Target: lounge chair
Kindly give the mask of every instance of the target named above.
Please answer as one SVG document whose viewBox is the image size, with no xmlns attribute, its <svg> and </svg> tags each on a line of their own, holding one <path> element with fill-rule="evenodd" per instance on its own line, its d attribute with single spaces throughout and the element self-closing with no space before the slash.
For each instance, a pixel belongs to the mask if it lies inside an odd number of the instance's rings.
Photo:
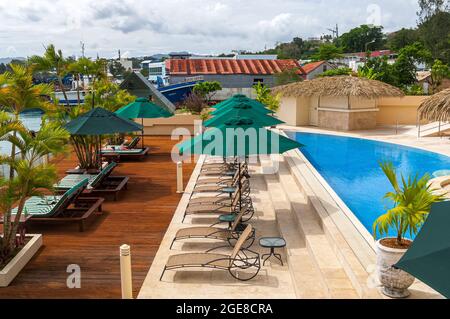
<svg viewBox="0 0 450 319">
<path fill-rule="evenodd" d="M 214 196 L 204 196 L 191 198 L 189 202 L 189 206 L 195 205 L 212 204 L 217 204 L 231 202 L 239 193 L 243 199 L 248 197 L 250 194 L 250 185 L 248 180 L 243 180 L 241 187 L 241 192 L 238 187 L 227 188 L 225 192 L 223 189 L 210 193 Z"/>
<path fill-rule="evenodd" d="M 81 195 L 88 185 L 88 179 L 84 179 L 84 180 L 76 184 L 62 195 L 57 195 L 38 197 L 30 197 L 25 203 L 23 213 L 32 216 L 30 221 L 33 223 L 62 223 L 73 222 L 78 223 L 80 231 L 84 231 L 86 221 L 96 212 L 101 212 L 104 199 L 102 198 L 82 198 Z M 12 210 L 12 214 L 17 213 L 17 208 Z"/>
<path fill-rule="evenodd" d="M 116 161 L 114 162 L 119 162 L 122 160 L 143 160 L 148 154 L 151 148 L 147 147 L 141 148 L 136 148 L 137 145 L 141 138 L 136 136 L 129 144 L 123 144 L 118 146 L 110 145 L 105 148 L 101 150 L 101 156 L 110 162 Z"/>
<path fill-rule="evenodd" d="M 66 176 L 56 184 L 54 186 L 55 190 L 60 193 L 66 191 L 81 181 L 87 178 L 89 182 L 85 196 L 89 196 L 112 195 L 116 202 L 118 198 L 118 195 L 122 190 L 127 188 L 127 184 L 129 180 L 129 177 L 119 176 L 109 176 L 117 165 L 117 163 L 112 162 L 102 170 L 99 174 L 95 175 L 84 174 L 80 175 L 68 175 Z"/>
<path fill-rule="evenodd" d="M 235 171 L 239 171 L 239 167 L 235 166 L 231 167 L 226 166 L 222 167 L 214 167 L 210 168 L 206 167 L 204 169 L 202 165 L 202 168 L 199 174 L 199 177 L 204 177 L 217 176 L 224 177 L 229 176 L 233 176 L 237 172 Z M 243 172 L 248 173 L 248 165 L 245 163 L 241 163 L 240 171 Z"/>
<path fill-rule="evenodd" d="M 252 236 L 253 230 L 252 226 L 248 225 L 239 238 L 233 250 L 230 254 L 221 254 L 208 252 L 204 253 L 191 253 L 175 255 L 170 256 L 160 277 L 160 281 L 162 280 L 164 275 L 167 270 L 171 270 L 187 268 L 209 268 L 223 270 L 229 272 L 231 276 L 240 281 L 247 281 L 256 277 L 260 269 L 260 257 L 258 253 L 242 247 L 251 235 Z"/>
<path fill-rule="evenodd" d="M 194 188 L 193 193 L 214 192 L 228 192 L 232 189 L 238 187 L 239 181 L 239 175 L 237 171 L 232 179 L 227 179 L 211 180 L 207 179 L 205 180 L 201 179 L 197 181 L 196 185 Z M 241 184 L 247 181 L 250 176 L 245 174 L 241 174 L 240 179 L 241 177 Z"/>
<path fill-rule="evenodd" d="M 172 249 L 173 245 L 176 241 L 190 239 L 207 239 L 227 241 L 230 246 L 234 246 L 243 230 L 245 229 L 246 225 L 241 223 L 242 217 L 246 214 L 247 208 L 242 208 L 240 212 L 236 216 L 230 228 L 227 229 L 213 226 L 209 227 L 193 227 L 180 229 L 176 234 L 169 249 Z M 255 235 L 253 231 L 253 235 L 248 238 L 248 244 L 246 248 L 250 247 L 253 243 L 255 239 Z"/>
<path fill-rule="evenodd" d="M 196 187 L 199 187 L 207 185 L 207 186 L 212 185 L 230 185 L 235 181 L 238 179 L 238 171 L 236 171 L 234 175 L 226 176 L 218 176 L 200 177 L 196 182 Z M 250 175 L 249 174 L 245 172 L 241 172 L 241 178 L 250 179 Z"/>
<path fill-rule="evenodd" d="M 203 215 L 201 216 L 231 214 L 238 213 L 242 207 L 247 208 L 246 213 L 243 220 L 247 221 L 254 215 L 254 210 L 252 202 L 250 196 L 240 201 L 240 194 L 239 191 L 230 203 L 225 202 L 227 201 L 222 202 L 205 204 L 195 205 L 188 206 L 185 211 L 182 222 L 184 222 L 186 216 L 191 215 Z"/>
<path fill-rule="evenodd" d="M 108 145 L 107 144 L 106 149 L 125 149 L 123 148 L 131 149 L 135 148 L 138 144 L 141 139 L 141 138 L 137 136 L 138 137 L 134 137 L 129 143 L 124 143 L 120 145 Z"/>
</svg>

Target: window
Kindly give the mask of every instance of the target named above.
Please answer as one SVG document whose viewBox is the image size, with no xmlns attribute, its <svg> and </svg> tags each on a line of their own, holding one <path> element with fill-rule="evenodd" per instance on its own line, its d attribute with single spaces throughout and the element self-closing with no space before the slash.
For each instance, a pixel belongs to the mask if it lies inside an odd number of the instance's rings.
<svg viewBox="0 0 450 319">
<path fill-rule="evenodd" d="M 323 67 L 323 72 L 326 72 L 328 69 L 326 63 Z"/>
<path fill-rule="evenodd" d="M 260 78 L 254 78 L 253 83 L 253 85 L 257 85 L 258 83 L 262 83 L 262 84 L 264 83 L 264 79 Z"/>
<path fill-rule="evenodd" d="M 162 67 L 150 67 L 149 70 L 149 75 L 162 75 Z"/>
</svg>

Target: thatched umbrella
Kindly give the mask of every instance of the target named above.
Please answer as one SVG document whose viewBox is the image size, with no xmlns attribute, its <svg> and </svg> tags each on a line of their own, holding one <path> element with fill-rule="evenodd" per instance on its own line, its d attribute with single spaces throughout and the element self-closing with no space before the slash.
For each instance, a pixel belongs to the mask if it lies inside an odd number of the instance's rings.
<svg viewBox="0 0 450 319">
<path fill-rule="evenodd" d="M 273 93 L 280 94 L 285 97 L 292 97 L 305 96 L 309 97 L 316 96 L 337 96 L 358 97 L 370 99 L 374 99 L 382 97 L 400 97 L 405 95 L 400 89 L 383 82 L 359 77 L 349 76 L 335 76 L 333 77 L 323 77 L 276 87 L 272 89 Z"/>
<path fill-rule="evenodd" d="M 450 89 L 446 89 L 432 96 L 427 99 L 420 105 L 418 110 L 421 119 L 425 119 L 434 122 L 440 121 L 443 122 L 450 121 Z"/>
</svg>

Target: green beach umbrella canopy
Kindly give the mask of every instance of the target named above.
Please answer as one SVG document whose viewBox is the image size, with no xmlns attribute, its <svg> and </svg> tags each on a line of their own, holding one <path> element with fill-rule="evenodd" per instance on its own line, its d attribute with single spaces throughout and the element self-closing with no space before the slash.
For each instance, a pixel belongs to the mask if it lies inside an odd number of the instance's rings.
<svg viewBox="0 0 450 319">
<path fill-rule="evenodd" d="M 425 223 L 409 249 L 403 257 L 395 266 L 409 273 L 434 289 L 446 297 L 450 299 L 450 274 L 449 276 L 450 264 L 450 201 L 447 201 L 434 204 L 428 217 Z"/>
<path fill-rule="evenodd" d="M 151 102 L 146 98 L 138 98 L 133 102 L 128 105 L 123 107 L 114 113 L 124 118 L 132 119 L 155 118 L 167 118 L 173 116 L 173 114 L 165 109 Z"/>
<path fill-rule="evenodd" d="M 185 142 L 178 145 L 181 154 L 201 154 L 224 157 L 245 157 L 253 155 L 260 155 L 281 154 L 289 150 L 304 146 L 297 142 L 259 126 L 254 123 L 253 119 L 243 117 L 241 118 L 234 118 L 217 127 L 211 128 L 199 135 Z M 239 179 L 238 187 L 240 194 L 242 190 L 241 176 Z M 242 208 L 242 197 L 240 197 L 239 203 Z M 241 165 L 239 163 L 238 167 L 240 176 Z"/>
<path fill-rule="evenodd" d="M 181 154 L 204 154 L 213 156 L 230 157 L 245 157 L 253 155 L 260 155 L 281 154 L 289 150 L 302 147 L 303 145 L 288 138 L 256 125 L 252 118 L 245 117 L 229 119 L 220 126 L 208 129 L 204 133 L 193 138 L 178 145 Z"/>
<path fill-rule="evenodd" d="M 128 105 L 123 107 L 114 113 L 124 118 L 131 119 L 142 119 L 142 148 L 144 148 L 144 131 L 143 118 L 168 118 L 174 115 L 165 109 L 151 102 L 146 98 L 138 98 L 133 102 Z"/>
<path fill-rule="evenodd" d="M 272 114 L 274 113 L 270 110 L 261 105 L 261 106 L 257 105 L 254 103 L 247 101 L 240 101 L 242 102 L 237 101 L 233 101 L 233 102 L 226 105 L 226 107 L 222 107 L 210 113 L 214 116 L 220 115 L 228 111 L 234 107 L 241 105 L 244 105 L 248 107 L 253 109 L 256 113 L 257 112 L 264 114 Z"/>
<path fill-rule="evenodd" d="M 244 95 L 236 95 L 231 98 L 220 103 L 214 106 L 215 110 L 210 114 L 215 115 L 219 114 L 230 107 L 237 104 L 244 103 L 250 105 L 256 109 L 267 114 L 272 113 L 274 112 L 266 108 L 266 106 L 258 101 L 249 98 Z"/>
<path fill-rule="evenodd" d="M 142 126 L 130 120 L 122 118 L 114 113 L 100 107 L 96 107 L 88 112 L 81 115 L 64 126 L 67 131 L 72 135 L 104 135 L 120 133 L 126 133 L 138 131 L 142 130 Z"/>
<path fill-rule="evenodd" d="M 205 122 L 203 126 L 210 127 L 216 127 L 221 125 L 228 121 L 232 118 L 243 118 L 252 118 L 254 127 L 258 126 L 261 127 L 274 126 L 279 124 L 283 124 L 284 122 L 276 118 L 263 113 L 256 108 L 246 103 L 240 103 L 229 107 L 222 113 L 213 117 Z"/>
</svg>

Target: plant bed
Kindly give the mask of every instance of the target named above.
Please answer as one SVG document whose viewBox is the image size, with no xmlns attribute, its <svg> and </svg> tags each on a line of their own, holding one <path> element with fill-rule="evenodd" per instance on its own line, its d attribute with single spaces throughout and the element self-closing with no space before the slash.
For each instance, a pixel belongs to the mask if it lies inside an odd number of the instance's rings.
<svg viewBox="0 0 450 319">
<path fill-rule="evenodd" d="M 409 249 L 412 244 L 412 241 L 407 239 L 402 239 L 401 241 L 401 245 L 398 245 L 397 240 L 396 238 L 385 238 L 380 241 L 380 244 L 384 246 L 385 247 L 396 249 L 405 249 L 405 250 Z"/>
<path fill-rule="evenodd" d="M 26 235 L 26 243 L 4 267 L 0 271 L 0 287 L 7 287 L 31 259 L 36 253 L 42 245 L 42 235 L 38 234 L 39 235 Z"/>
</svg>

